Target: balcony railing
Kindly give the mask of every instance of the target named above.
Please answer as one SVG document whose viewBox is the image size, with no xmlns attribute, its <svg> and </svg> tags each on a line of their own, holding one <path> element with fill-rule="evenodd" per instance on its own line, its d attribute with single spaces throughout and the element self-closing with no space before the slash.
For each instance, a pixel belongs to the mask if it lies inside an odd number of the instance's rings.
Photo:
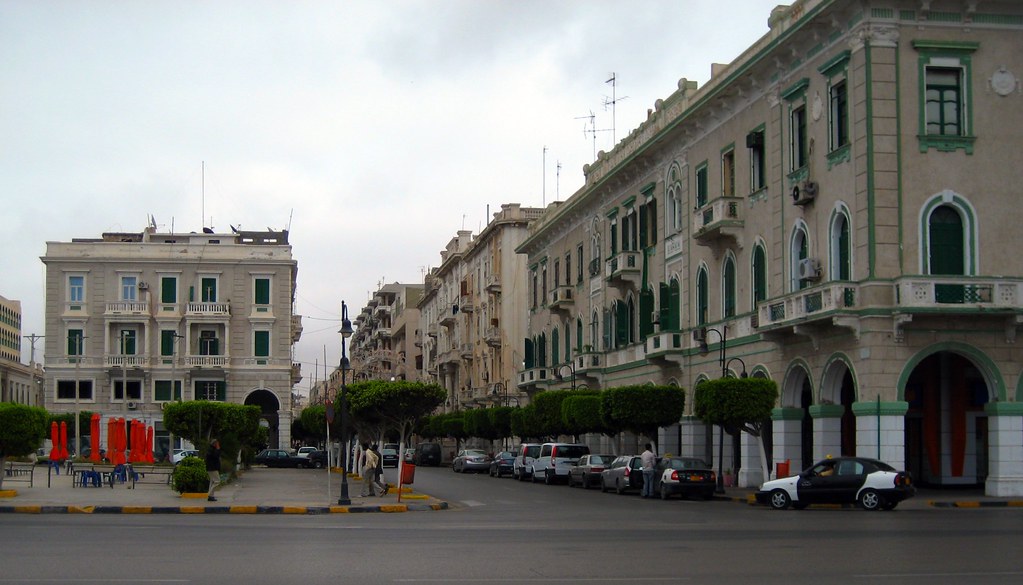
<svg viewBox="0 0 1023 585">
<path fill-rule="evenodd" d="M 204 355 L 190 355 L 186 357 L 186 365 L 192 367 L 224 367 L 228 365 L 229 359 L 227 356 L 219 355 L 212 356 Z"/>
<path fill-rule="evenodd" d="M 519 372 L 518 386 L 528 386 L 547 381 L 550 375 L 550 367 L 534 367 Z"/>
<path fill-rule="evenodd" d="M 499 327 L 490 327 L 485 331 L 484 340 L 486 344 L 492 347 L 500 347 L 502 344 L 501 331 Z"/>
<path fill-rule="evenodd" d="M 550 300 L 549 307 L 554 310 L 566 310 L 574 304 L 574 287 L 567 285 L 559 285 L 552 290 L 550 294 Z"/>
<path fill-rule="evenodd" d="M 147 357 L 142 355 L 106 355 L 104 361 L 106 367 L 124 367 L 128 368 L 141 367 L 145 367 L 149 361 Z"/>
<path fill-rule="evenodd" d="M 794 292 L 761 304 L 758 309 L 757 323 L 761 329 L 829 318 L 836 312 L 856 307 L 859 296 L 859 284 L 845 282 L 834 282 Z"/>
<path fill-rule="evenodd" d="M 186 314 L 189 316 L 201 316 L 224 317 L 230 315 L 230 305 L 226 303 L 191 302 L 187 304 Z"/>
<path fill-rule="evenodd" d="M 584 350 L 584 352 L 579 354 L 574 358 L 575 362 L 575 367 L 577 374 L 581 374 L 593 371 L 598 371 L 602 368 L 603 358 L 603 354 L 590 350 Z"/>
<path fill-rule="evenodd" d="M 661 332 L 647 337 L 645 341 L 645 351 L 647 359 L 664 358 L 673 354 L 680 354 L 686 349 L 683 342 L 685 338 L 681 332 Z"/>
<path fill-rule="evenodd" d="M 694 213 L 694 238 L 701 243 L 706 243 L 721 237 L 735 237 L 742 230 L 744 222 L 741 216 L 741 207 L 742 199 L 733 197 L 721 197 L 697 209 Z"/>
<path fill-rule="evenodd" d="M 1003 278 L 983 278 L 963 276 L 916 276 L 897 279 L 895 283 L 896 304 L 903 308 L 940 308 L 951 309 L 955 306 L 992 309 L 1018 309 L 1023 301 L 1023 280 Z"/>
<path fill-rule="evenodd" d="M 622 251 L 606 261 L 605 274 L 606 279 L 610 281 L 623 280 L 629 280 L 640 277 L 642 268 L 640 252 L 636 251 Z"/>
<path fill-rule="evenodd" d="M 148 302 L 123 302 L 112 302 L 106 304 L 106 315 L 147 315 L 150 307 Z"/>
</svg>

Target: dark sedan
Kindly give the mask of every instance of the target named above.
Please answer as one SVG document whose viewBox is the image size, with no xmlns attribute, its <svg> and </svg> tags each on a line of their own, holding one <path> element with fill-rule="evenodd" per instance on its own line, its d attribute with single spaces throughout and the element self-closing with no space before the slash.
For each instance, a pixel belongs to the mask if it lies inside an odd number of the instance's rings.
<svg viewBox="0 0 1023 585">
<path fill-rule="evenodd" d="M 264 449 L 255 456 L 254 463 L 265 465 L 268 467 L 293 467 L 291 468 L 303 467 L 308 462 L 305 458 L 301 458 L 290 454 L 287 450 L 279 449 Z"/>
<path fill-rule="evenodd" d="M 844 504 L 855 504 L 866 510 L 890 510 L 895 508 L 899 502 L 915 495 L 915 488 L 908 472 L 897 470 L 885 463 L 874 459 L 855 457 L 840 457 L 821 461 L 795 476 L 765 482 L 756 494 L 756 498 L 759 503 L 770 505 L 773 509 L 785 509 L 791 506 L 798 509 L 817 503 Z"/>
<path fill-rule="evenodd" d="M 579 485 L 586 489 L 600 484 L 601 474 L 606 467 L 610 465 L 615 458 L 613 455 L 603 454 L 590 454 L 582 456 L 576 464 L 569 468 L 568 480 L 567 481 L 569 487 Z"/>
<path fill-rule="evenodd" d="M 399 461 L 397 450 L 390 448 L 383 448 L 380 453 L 383 467 L 392 467 L 397 468 Z"/>
<path fill-rule="evenodd" d="M 512 475 L 515 458 L 515 454 L 508 451 L 504 451 L 496 454 L 490 464 L 489 476 L 498 478 L 504 475 Z"/>
<path fill-rule="evenodd" d="M 668 499 L 672 495 L 679 495 L 684 498 L 692 496 L 699 496 L 705 499 L 712 499 L 716 488 L 716 474 L 708 464 L 701 459 L 689 457 L 664 457 L 659 460 L 655 469 L 653 491 L 663 499 Z"/>
</svg>

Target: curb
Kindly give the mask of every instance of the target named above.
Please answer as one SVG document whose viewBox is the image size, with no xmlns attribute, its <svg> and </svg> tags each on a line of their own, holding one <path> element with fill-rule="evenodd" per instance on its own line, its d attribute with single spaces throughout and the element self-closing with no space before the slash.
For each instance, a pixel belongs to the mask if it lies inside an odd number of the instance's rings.
<svg viewBox="0 0 1023 585">
<path fill-rule="evenodd" d="M 416 511 L 434 511 L 445 510 L 449 508 L 447 501 L 434 504 L 386 504 L 371 506 L 268 506 L 252 505 L 222 506 L 72 506 L 46 505 L 0 506 L 0 514 L 18 513 L 31 514 L 275 514 L 308 515 L 368 513 L 398 513 Z"/>
</svg>

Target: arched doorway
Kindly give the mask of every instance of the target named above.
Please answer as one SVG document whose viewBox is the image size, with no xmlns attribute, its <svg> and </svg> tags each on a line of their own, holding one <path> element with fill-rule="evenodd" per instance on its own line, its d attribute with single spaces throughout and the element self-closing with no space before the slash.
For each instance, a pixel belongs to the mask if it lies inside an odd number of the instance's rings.
<svg viewBox="0 0 1023 585">
<path fill-rule="evenodd" d="M 925 358 L 913 369 L 906 383 L 904 395 L 908 405 L 905 428 L 906 466 L 918 483 L 925 485 L 983 485 L 988 473 L 988 428 L 984 405 L 989 401 L 989 386 L 982 373 L 969 358 L 954 352 L 940 351 Z"/>
<path fill-rule="evenodd" d="M 839 405 L 840 409 L 835 406 L 823 406 L 824 409 L 831 410 L 828 418 L 834 422 L 828 424 L 828 431 L 837 431 L 837 443 L 823 446 L 828 453 L 836 452 L 844 456 L 856 456 L 856 417 L 853 411 L 853 405 L 857 400 L 857 389 L 853 374 L 847 361 L 843 356 L 838 356 L 827 365 L 821 388 L 821 405 Z"/>
<path fill-rule="evenodd" d="M 261 425 L 265 425 L 268 430 L 268 444 L 270 448 L 290 448 L 290 445 L 281 445 L 279 413 L 280 407 L 280 402 L 276 394 L 271 390 L 263 388 L 255 390 L 246 397 L 244 404 L 259 406 L 261 411 L 260 419 Z"/>
</svg>

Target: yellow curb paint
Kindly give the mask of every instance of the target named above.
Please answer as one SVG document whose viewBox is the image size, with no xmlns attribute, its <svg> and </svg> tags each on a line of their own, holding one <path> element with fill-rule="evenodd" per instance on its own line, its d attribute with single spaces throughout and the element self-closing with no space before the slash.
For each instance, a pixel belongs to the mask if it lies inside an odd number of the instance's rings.
<svg viewBox="0 0 1023 585">
<path fill-rule="evenodd" d="M 185 514 L 201 514 L 205 513 L 205 507 L 183 506 L 179 508 L 180 513 Z"/>
<path fill-rule="evenodd" d="M 330 505 L 329 508 L 330 513 L 350 513 L 350 506 L 344 506 Z"/>
<path fill-rule="evenodd" d="M 977 508 L 981 507 L 979 502 L 959 502 L 955 507 L 964 508 Z"/>
<path fill-rule="evenodd" d="M 426 495 L 416 494 L 403 494 L 402 497 L 404 499 L 418 499 L 422 500 L 427 499 L 430 497 Z"/>
<path fill-rule="evenodd" d="M 82 507 L 78 506 L 68 506 L 68 513 L 72 513 L 91 514 L 94 510 L 94 506 L 86 506 Z"/>
<path fill-rule="evenodd" d="M 406 512 L 407 510 L 407 505 L 383 505 L 379 507 L 380 511 L 385 513 Z"/>
<path fill-rule="evenodd" d="M 253 514 L 257 513 L 258 507 L 256 506 L 231 506 L 228 511 L 233 514 Z"/>
<path fill-rule="evenodd" d="M 208 497 L 208 493 L 191 493 L 187 492 L 182 494 L 181 492 L 180 497 L 184 499 L 204 499 Z"/>
<path fill-rule="evenodd" d="M 1008 507 L 1023 507 L 1023 501 L 1012 501 L 1008 502 Z"/>
<path fill-rule="evenodd" d="M 152 512 L 152 506 L 123 506 L 122 509 L 122 513 L 131 514 L 147 514 Z"/>
<path fill-rule="evenodd" d="M 282 509 L 282 513 L 287 514 L 307 514 L 307 508 L 304 506 L 284 506 Z"/>
<path fill-rule="evenodd" d="M 0 497 L 5 498 L 16 497 L 17 495 L 17 491 L 15 490 L 0 490 Z"/>
<path fill-rule="evenodd" d="M 19 513 L 25 513 L 40 514 L 43 507 L 36 505 L 31 506 L 15 506 L 14 510 Z"/>
</svg>

